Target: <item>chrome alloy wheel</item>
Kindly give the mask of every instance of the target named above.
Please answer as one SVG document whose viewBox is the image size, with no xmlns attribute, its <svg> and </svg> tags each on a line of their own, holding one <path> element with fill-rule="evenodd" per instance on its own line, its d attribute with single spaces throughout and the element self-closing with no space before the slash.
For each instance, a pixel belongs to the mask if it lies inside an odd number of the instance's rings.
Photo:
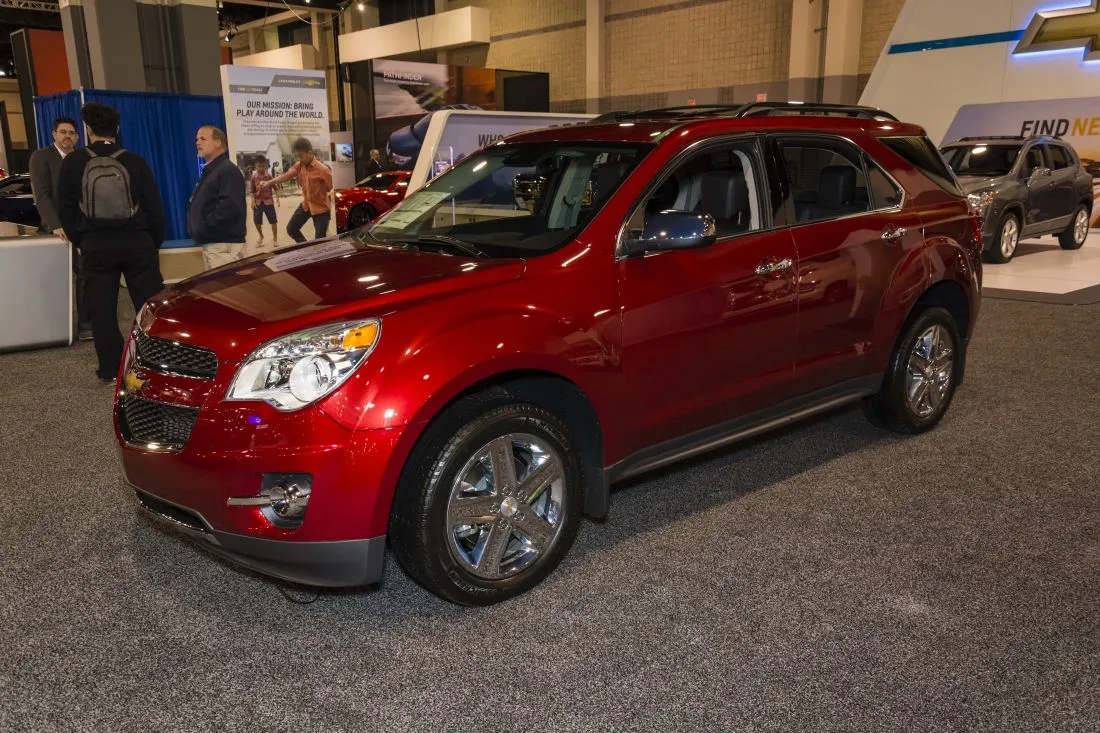
<svg viewBox="0 0 1100 733">
<path fill-rule="evenodd" d="M 950 336 L 944 327 L 937 324 L 926 329 L 916 341 L 908 361 L 906 376 L 906 398 L 909 409 L 919 418 L 928 418 L 937 412 L 950 393 L 953 377 L 953 353 Z"/>
<path fill-rule="evenodd" d="M 1074 242 L 1078 244 L 1083 244 L 1087 236 L 1089 228 L 1089 221 L 1088 212 L 1084 209 L 1079 209 L 1074 224 Z"/>
<path fill-rule="evenodd" d="M 527 434 L 512 433 L 498 438 L 478 450 L 459 472 L 451 490 L 446 514 L 448 542 L 452 554 L 467 571 L 481 578 L 498 581 L 513 576 L 530 567 L 547 554 L 557 539 L 564 524 L 563 500 L 566 494 L 563 460 L 544 440 Z"/>
<path fill-rule="evenodd" d="M 1006 260 L 1012 257 L 1017 247 L 1019 235 L 1019 228 L 1015 218 L 1010 215 L 1004 223 L 1000 239 L 1000 246 L 1001 254 Z"/>
</svg>

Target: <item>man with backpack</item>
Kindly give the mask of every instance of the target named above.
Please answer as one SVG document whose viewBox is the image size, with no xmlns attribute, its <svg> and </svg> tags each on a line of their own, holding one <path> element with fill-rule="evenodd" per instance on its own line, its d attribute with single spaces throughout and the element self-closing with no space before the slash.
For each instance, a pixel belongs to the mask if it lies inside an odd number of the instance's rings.
<svg viewBox="0 0 1100 733">
<path fill-rule="evenodd" d="M 124 276 L 136 314 L 146 301 L 164 287 L 159 266 L 159 247 L 164 239 L 165 220 L 159 190 L 149 165 L 142 157 L 116 145 L 120 119 L 117 110 L 91 101 L 83 105 L 81 115 L 88 132 L 88 146 L 66 156 L 60 170 L 58 200 L 61 223 L 67 237 L 82 253 L 85 277 L 85 291 L 98 363 L 97 374 L 102 383 L 114 383 L 120 366 L 124 342 L 118 328 L 117 306 L 120 277 Z"/>
</svg>

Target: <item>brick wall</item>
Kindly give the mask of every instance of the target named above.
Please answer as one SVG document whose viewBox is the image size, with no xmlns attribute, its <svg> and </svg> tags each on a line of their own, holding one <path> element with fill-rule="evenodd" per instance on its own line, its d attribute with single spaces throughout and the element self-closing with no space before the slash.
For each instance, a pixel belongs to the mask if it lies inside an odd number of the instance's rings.
<svg viewBox="0 0 1100 733">
<path fill-rule="evenodd" d="M 789 61 L 789 30 L 791 18 L 791 0 L 609 0 L 607 14 L 607 74 L 605 92 L 608 97 L 701 90 L 716 90 L 715 97 L 730 96 L 728 89 L 744 85 L 786 81 Z"/>
<path fill-rule="evenodd" d="M 906 0 L 864 0 L 859 72 L 862 76 L 871 74 L 885 45 Z"/>
</svg>

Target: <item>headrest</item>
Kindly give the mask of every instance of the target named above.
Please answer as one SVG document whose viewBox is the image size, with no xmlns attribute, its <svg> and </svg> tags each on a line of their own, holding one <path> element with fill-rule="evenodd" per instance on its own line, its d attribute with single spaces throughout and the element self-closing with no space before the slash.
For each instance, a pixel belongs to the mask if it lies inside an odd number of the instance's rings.
<svg viewBox="0 0 1100 733">
<path fill-rule="evenodd" d="M 719 170 L 702 173 L 700 180 L 700 207 L 702 211 L 711 215 L 717 220 L 734 220 L 740 223 L 740 219 L 748 210 L 748 192 L 744 174 L 739 170 Z"/>
<path fill-rule="evenodd" d="M 818 205 L 829 208 L 840 208 L 850 205 L 855 198 L 856 169 L 850 166 L 827 166 L 819 173 L 818 200 Z"/>
</svg>

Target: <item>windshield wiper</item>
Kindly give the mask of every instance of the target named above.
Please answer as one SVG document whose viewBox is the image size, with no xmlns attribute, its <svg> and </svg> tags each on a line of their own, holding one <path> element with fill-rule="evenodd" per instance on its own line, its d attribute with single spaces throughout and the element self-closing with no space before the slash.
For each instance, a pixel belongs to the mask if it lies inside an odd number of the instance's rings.
<svg viewBox="0 0 1100 733">
<path fill-rule="evenodd" d="M 488 254 L 474 245 L 459 239 L 444 235 L 425 234 L 414 237 L 405 238 L 401 237 L 386 238 L 380 241 L 387 243 L 409 244 L 413 245 L 425 243 L 444 245 L 458 251 L 463 254 L 477 258 L 489 258 Z"/>
</svg>

